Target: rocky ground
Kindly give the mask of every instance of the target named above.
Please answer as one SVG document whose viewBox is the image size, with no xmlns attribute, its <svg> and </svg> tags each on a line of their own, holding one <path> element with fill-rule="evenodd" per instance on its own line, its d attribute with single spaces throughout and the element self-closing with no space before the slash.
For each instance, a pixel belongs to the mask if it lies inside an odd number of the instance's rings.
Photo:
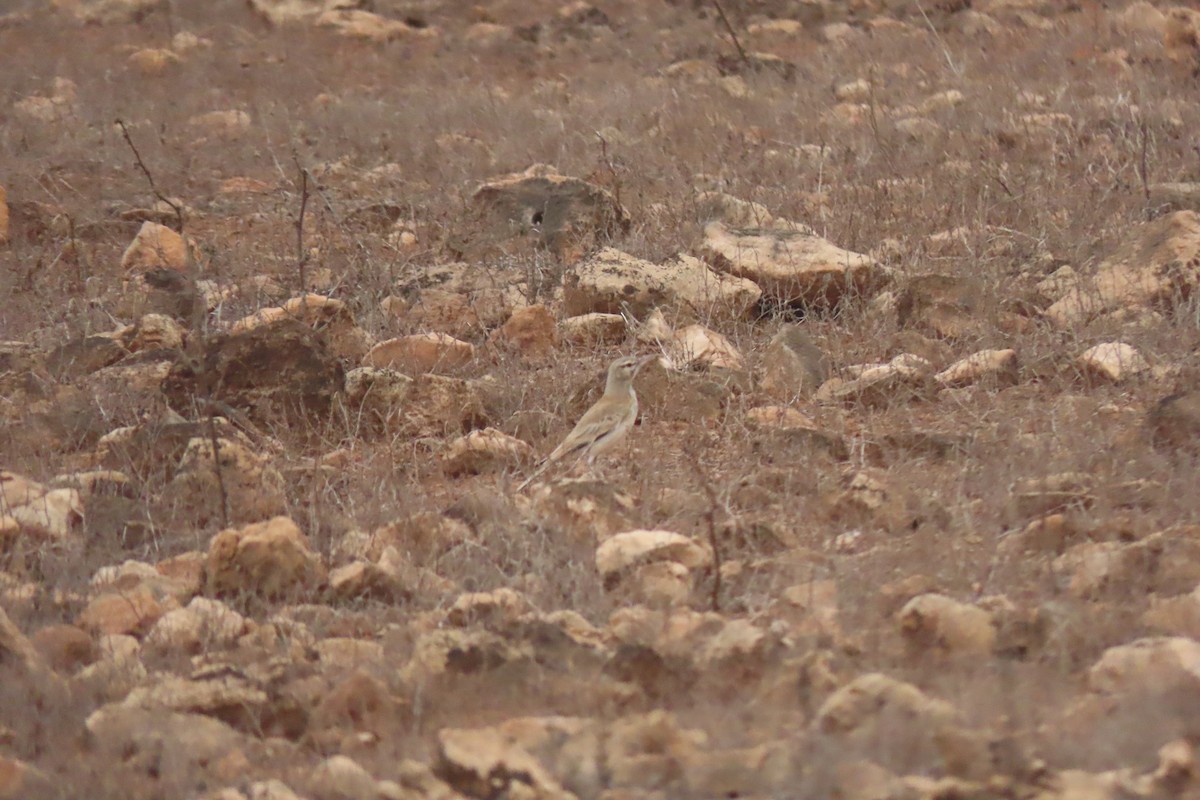
<svg viewBox="0 0 1200 800">
<path fill-rule="evenodd" d="M 0 798 L 204 798 L 210 800 L 421 798 L 1029 798 L 1200 798 L 1200 350 L 1200 11 L 1142 0 L 776 0 L 451 3 L 446 0 L 13 0 L 0 15 L 0 680 Z M 516 489 L 598 395 L 607 363 L 623 354 L 659 355 L 636 379 L 643 415 L 630 437 L 592 470 L 553 468 L 522 493 Z"/>
</svg>

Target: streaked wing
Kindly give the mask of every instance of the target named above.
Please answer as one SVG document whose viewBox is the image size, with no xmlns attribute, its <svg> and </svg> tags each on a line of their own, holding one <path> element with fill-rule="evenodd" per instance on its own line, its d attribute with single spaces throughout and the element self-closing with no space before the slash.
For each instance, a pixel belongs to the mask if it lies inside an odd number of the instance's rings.
<svg viewBox="0 0 1200 800">
<path fill-rule="evenodd" d="M 559 446 L 547 457 L 547 461 L 555 461 L 582 451 L 611 432 L 620 425 L 627 409 L 622 408 L 622 404 L 612 404 L 599 402 L 587 411 Z"/>
</svg>

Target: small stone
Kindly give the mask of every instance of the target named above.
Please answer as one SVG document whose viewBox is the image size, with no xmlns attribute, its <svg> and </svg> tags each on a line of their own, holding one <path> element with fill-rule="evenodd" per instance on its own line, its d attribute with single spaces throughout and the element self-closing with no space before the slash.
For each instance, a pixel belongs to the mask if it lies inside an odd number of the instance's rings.
<svg viewBox="0 0 1200 800">
<path fill-rule="evenodd" d="M 597 548 L 596 557 L 597 569 L 606 580 L 613 579 L 621 572 L 635 565 L 665 561 L 677 562 L 689 569 L 704 567 L 711 562 L 711 552 L 687 536 L 664 530 L 635 530 L 617 534 L 607 539 Z"/>
<path fill-rule="evenodd" d="M 923 594 L 909 600 L 896 616 L 901 634 L 910 653 L 919 656 L 934 654 L 953 656 L 965 655 L 984 656 L 990 654 L 996 639 L 996 632 L 990 613 L 975 606 L 959 602 L 940 594 Z"/>
<path fill-rule="evenodd" d="M 206 571 L 207 578 L 206 591 L 214 596 L 248 594 L 272 598 L 312 589 L 324 579 L 325 571 L 317 554 L 312 551 L 307 539 L 289 518 L 280 516 L 270 520 L 220 532 L 210 541 Z"/>
<path fill-rule="evenodd" d="M 1019 381 L 1018 361 L 1015 349 L 985 350 L 977 352 L 956 362 L 935 376 L 940 383 L 949 388 L 956 388 L 970 385 L 981 384 L 996 387 L 1014 386 Z"/>
<path fill-rule="evenodd" d="M 824 239 L 806 232 L 777 230 L 767 231 L 729 229 L 719 221 L 706 225 L 700 252 L 718 269 L 750 280 L 760 288 L 766 298 L 778 303 L 802 305 L 826 310 L 847 299 L 870 297 L 886 280 L 884 269 L 868 256 L 843 250 Z"/>
<path fill-rule="evenodd" d="M 626 323 L 624 317 L 618 314 L 594 312 L 566 318 L 559 323 L 559 329 L 562 339 L 569 344 L 584 346 L 593 346 L 603 344 L 618 344 L 626 338 Z"/>
<path fill-rule="evenodd" d="M 219 601 L 203 597 L 194 597 L 187 607 L 170 611 L 159 618 L 145 639 L 147 645 L 157 647 L 163 651 L 193 654 L 226 647 L 234 642 L 246 631 L 247 621 L 243 616 Z"/>
<path fill-rule="evenodd" d="M 77 623 L 80 627 L 103 634 L 124 634 L 141 635 L 150 630 L 166 611 L 148 588 L 140 586 L 129 592 L 106 592 L 91 600 L 78 617 Z"/>
<path fill-rule="evenodd" d="M 363 366 L 391 369 L 412 373 L 424 373 L 451 370 L 464 366 L 474 358 L 475 350 L 473 345 L 442 333 L 425 333 L 390 339 L 375 345 L 363 358 Z"/>
<path fill-rule="evenodd" d="M 781 402 L 792 402 L 815 391 L 829 375 L 829 365 L 825 355 L 800 325 L 789 325 L 780 330 L 772 339 L 764 354 L 761 367 L 762 375 L 760 386 L 771 398 Z"/>
<path fill-rule="evenodd" d="M 219 110 L 193 116 L 187 121 L 190 126 L 205 134 L 225 138 L 236 138 L 248 131 L 251 125 L 251 119 L 249 114 L 240 110 Z"/>
<path fill-rule="evenodd" d="M 178 54 L 169 49 L 148 48 L 138 50 L 131 54 L 128 59 L 130 66 L 139 71 L 143 76 L 150 77 L 159 76 L 164 74 L 173 67 L 181 63 L 181 59 Z"/>
<path fill-rule="evenodd" d="M 239 523 L 261 521 L 283 513 L 286 508 L 285 480 L 279 470 L 273 466 L 269 457 L 257 454 L 241 442 L 221 437 L 216 439 L 218 457 L 214 463 L 212 438 L 197 436 L 189 440 L 166 491 L 169 496 L 185 504 L 201 524 L 209 519 L 223 519 L 226 514 L 230 522 Z"/>
<path fill-rule="evenodd" d="M 715 273 L 699 260 L 683 254 L 662 265 L 646 261 L 612 248 L 604 248 L 563 275 L 564 310 L 569 316 L 592 312 L 619 313 L 627 307 L 634 316 L 641 318 L 657 307 L 669 308 L 699 319 L 707 319 L 714 315 L 737 318 L 747 315 L 762 294 L 752 281 Z"/>
<path fill-rule="evenodd" d="M 742 371 L 744 364 L 742 355 L 726 337 L 699 324 L 693 324 L 676 331 L 671 339 L 670 358 L 679 367 L 696 367 L 737 372 Z"/>
<path fill-rule="evenodd" d="M 850 378 L 833 378 L 825 382 L 813 396 L 819 402 L 835 402 L 885 407 L 893 404 L 936 395 L 940 385 L 935 381 L 932 365 L 924 359 L 911 354 L 901 354 L 886 364 L 863 365 L 847 368 Z"/>
<path fill-rule="evenodd" d="M 146 221 L 122 256 L 121 267 L 126 273 L 141 272 L 162 268 L 173 270 L 179 272 L 187 272 L 189 267 L 188 244 L 180 234 L 170 228 L 154 222 Z"/>
<path fill-rule="evenodd" d="M 1107 342 L 1090 348 L 1082 353 L 1077 360 L 1078 367 L 1089 377 L 1117 383 L 1121 383 L 1150 369 L 1149 365 L 1142 355 L 1132 346 L 1122 342 Z"/>
<path fill-rule="evenodd" d="M 555 318 L 546 307 L 541 305 L 534 305 L 516 309 L 505 324 L 493 335 L 493 339 L 514 345 L 523 356 L 537 358 L 543 357 L 554 351 L 558 345 L 558 334 Z"/>
<path fill-rule="evenodd" d="M 42 628 L 29 637 L 33 646 L 49 666 L 59 673 L 69 675 L 94 662 L 99 658 L 99 652 L 96 642 L 92 636 L 81 628 L 74 625 L 58 624 Z"/>
<path fill-rule="evenodd" d="M 471 432 L 452 441 L 441 457 L 443 468 L 448 475 L 478 474 L 489 471 L 520 466 L 533 460 L 536 455 L 529 444 L 493 428 L 486 428 Z"/>
</svg>

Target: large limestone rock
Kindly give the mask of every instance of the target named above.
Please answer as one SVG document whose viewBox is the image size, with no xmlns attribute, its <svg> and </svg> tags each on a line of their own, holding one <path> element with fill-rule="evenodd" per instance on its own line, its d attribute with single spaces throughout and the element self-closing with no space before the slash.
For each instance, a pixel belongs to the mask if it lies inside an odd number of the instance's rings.
<svg viewBox="0 0 1200 800">
<path fill-rule="evenodd" d="M 1112 383 L 1122 383 L 1149 370 L 1150 365 L 1137 349 L 1127 343 L 1114 341 L 1102 343 L 1089 348 L 1079 355 L 1076 361 L 1077 365 L 1087 378 Z"/>
<path fill-rule="evenodd" d="M 929 593 L 912 598 L 900 611 L 897 616 L 900 631 L 910 652 L 915 655 L 986 656 L 991 652 L 997 636 L 991 615 L 982 609 L 939 594 Z"/>
<path fill-rule="evenodd" d="M 772 339 L 764 354 L 760 368 L 762 373 L 759 387 L 773 399 L 782 402 L 791 402 L 814 392 L 828 376 L 829 366 L 825 355 L 800 326 L 790 325 L 780 330 Z"/>
<path fill-rule="evenodd" d="M 257 454 L 240 442 L 217 437 L 217 459 L 214 464 L 212 438 L 203 436 L 191 439 L 187 445 L 176 473 L 166 491 L 171 500 L 188 510 L 190 518 L 198 524 L 223 519 L 220 504 L 224 499 L 229 522 L 236 524 L 261 521 L 283 513 L 286 507 L 285 483 L 283 477 L 266 456 Z"/>
<path fill-rule="evenodd" d="M 122 268 L 126 273 L 141 272 L 161 268 L 165 268 L 181 272 L 187 272 L 189 268 L 189 245 L 179 233 L 163 225 L 148 220 L 142 226 L 135 238 L 124 252 L 121 261 Z"/>
<path fill-rule="evenodd" d="M 471 197 L 478 218 L 459 244 L 450 243 L 465 255 L 477 256 L 523 244 L 528 247 L 548 250 L 560 257 L 571 259 L 596 243 L 627 231 L 631 223 L 628 214 L 607 190 L 581 179 L 561 175 L 551 166 L 537 163 L 523 172 L 494 178 L 477 189 Z"/>
<path fill-rule="evenodd" d="M 1097 694 L 1142 696 L 1182 690 L 1194 701 L 1200 694 L 1200 642 L 1184 637 L 1150 637 L 1109 648 L 1088 671 L 1087 682 L 1089 690 Z"/>
<path fill-rule="evenodd" d="M 804 231 L 745 229 L 731 229 L 719 222 L 711 222 L 705 228 L 704 239 L 700 247 L 701 255 L 718 269 L 753 281 L 770 301 L 822 310 L 829 309 L 846 300 L 870 296 L 888 279 L 884 268 L 869 256 L 841 249 L 825 239 Z"/>
<path fill-rule="evenodd" d="M 307 539 L 291 519 L 281 516 L 264 522 L 222 531 L 211 540 L 205 567 L 206 589 L 209 594 L 221 596 L 250 595 L 271 598 L 290 595 L 315 588 L 324 580 L 325 570 L 318 555 L 312 550 Z"/>
<path fill-rule="evenodd" d="M 874 406 L 886 406 L 935 395 L 941 386 L 935 381 L 932 365 L 928 361 L 911 354 L 901 354 L 885 364 L 861 365 L 846 369 L 849 377 L 828 379 L 815 393 L 814 398 L 820 402 L 836 402 Z"/>
<path fill-rule="evenodd" d="M 973 385 L 981 385 L 1000 388 L 1015 385 L 1019 379 L 1019 367 L 1016 351 L 1012 349 L 979 351 L 950 365 L 935 376 L 939 383 L 949 388 L 955 388 Z"/>
<path fill-rule="evenodd" d="M 589 313 L 620 313 L 626 305 L 639 319 L 655 307 L 676 308 L 695 318 L 708 319 L 715 315 L 735 318 L 747 316 L 756 305 L 762 293 L 752 281 L 714 272 L 699 260 L 686 255 L 680 255 L 673 261 L 660 265 L 637 258 L 613 248 L 604 248 L 563 274 L 564 312 L 571 316 Z"/>
<path fill-rule="evenodd" d="M 321 335 L 299 320 L 285 319 L 271 325 L 214 337 L 208 343 L 200 363 L 185 359 L 176 362 L 163 382 L 163 391 L 173 409 L 188 417 L 194 414 L 198 403 L 209 397 L 249 413 L 254 422 L 275 423 L 279 417 L 295 421 L 311 421 L 311 415 L 321 415 L 328 412 L 334 399 L 342 393 L 344 386 L 344 369 Z"/>
<path fill-rule="evenodd" d="M 533 449 L 529 444 L 493 428 L 485 428 L 471 432 L 452 441 L 441 457 L 443 468 L 448 475 L 478 474 L 486 471 L 520 466 L 533 460 L 535 456 Z"/>
<path fill-rule="evenodd" d="M 1045 316 L 1057 327 L 1066 328 L 1121 309 L 1172 307 L 1200 288 L 1200 215 L 1192 211 L 1179 211 L 1145 224 L 1104 261 L 1091 279 L 1080 281 L 1045 311 Z"/>
<path fill-rule="evenodd" d="M 447 334 L 433 332 L 400 337 L 381 342 L 373 347 L 364 357 L 363 366 L 396 370 L 409 373 L 425 373 L 452 370 L 464 366 L 474 358 L 475 349 L 472 344 L 457 339 Z"/>
<path fill-rule="evenodd" d="M 270 326 L 285 320 L 293 319 L 304 323 L 323 334 L 333 354 L 348 361 L 356 362 L 363 357 L 371 345 L 370 336 L 355 323 L 354 316 L 343 301 L 311 293 L 290 299 L 280 306 L 264 308 L 235 322 L 229 331 L 235 334 Z"/>
</svg>

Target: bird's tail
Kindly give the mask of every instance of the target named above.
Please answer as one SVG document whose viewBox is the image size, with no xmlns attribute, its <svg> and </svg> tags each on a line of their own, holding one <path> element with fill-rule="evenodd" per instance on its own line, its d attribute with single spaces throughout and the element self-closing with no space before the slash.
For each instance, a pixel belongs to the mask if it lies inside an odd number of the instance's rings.
<svg viewBox="0 0 1200 800">
<path fill-rule="evenodd" d="M 521 492 L 533 481 L 545 472 L 552 462 L 548 459 L 542 462 L 537 469 L 516 488 L 516 492 Z"/>
</svg>

